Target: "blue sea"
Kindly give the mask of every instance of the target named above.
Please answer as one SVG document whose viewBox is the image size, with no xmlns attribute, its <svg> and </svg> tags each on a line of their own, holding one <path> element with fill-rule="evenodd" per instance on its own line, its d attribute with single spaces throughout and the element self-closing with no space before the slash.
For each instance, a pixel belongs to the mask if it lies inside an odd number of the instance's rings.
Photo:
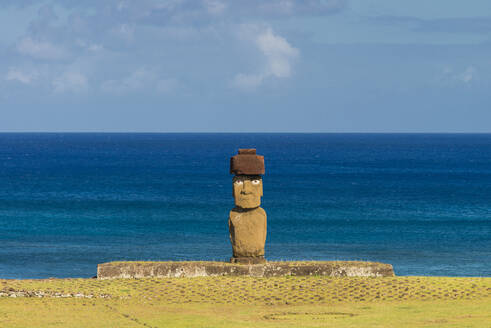
<svg viewBox="0 0 491 328">
<path fill-rule="evenodd" d="M 0 134 L 0 278 L 93 277 L 98 263 L 119 260 L 228 260 L 232 254 L 228 234 L 228 212 L 234 206 L 229 161 L 239 148 L 257 148 L 257 153 L 265 156 L 266 169 L 262 206 L 268 214 L 266 257 L 270 260 L 355 260 L 378 261 L 393 264 L 396 275 L 491 276 L 491 134 L 130 134 L 21 133 L 17 134 Z"/>
</svg>

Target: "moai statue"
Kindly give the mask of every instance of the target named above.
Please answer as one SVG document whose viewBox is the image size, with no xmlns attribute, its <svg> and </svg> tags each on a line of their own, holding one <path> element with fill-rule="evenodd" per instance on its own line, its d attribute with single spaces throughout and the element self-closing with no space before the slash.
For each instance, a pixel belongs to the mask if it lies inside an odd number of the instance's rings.
<svg viewBox="0 0 491 328">
<path fill-rule="evenodd" d="M 233 179 L 233 194 L 235 201 L 235 208 L 230 211 L 229 218 L 229 229 L 233 252 L 232 263 L 256 264 L 266 262 L 264 255 L 264 248 L 266 239 L 267 225 L 267 220 L 266 213 L 260 206 L 263 193 L 262 176 L 265 171 L 263 156 L 256 155 L 256 149 L 239 149 L 238 154 L 232 157 L 230 163 L 230 173 L 235 175 Z"/>
</svg>

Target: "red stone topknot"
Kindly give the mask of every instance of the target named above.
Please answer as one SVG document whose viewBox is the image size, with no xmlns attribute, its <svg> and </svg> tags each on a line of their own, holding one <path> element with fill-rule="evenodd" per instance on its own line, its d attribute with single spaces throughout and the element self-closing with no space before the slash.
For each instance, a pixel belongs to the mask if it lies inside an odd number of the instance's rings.
<svg viewBox="0 0 491 328">
<path fill-rule="evenodd" d="M 231 157 L 230 162 L 230 173 L 237 175 L 264 175 L 265 171 L 264 156 L 256 155 L 256 149 L 239 149 L 237 155 Z"/>
</svg>

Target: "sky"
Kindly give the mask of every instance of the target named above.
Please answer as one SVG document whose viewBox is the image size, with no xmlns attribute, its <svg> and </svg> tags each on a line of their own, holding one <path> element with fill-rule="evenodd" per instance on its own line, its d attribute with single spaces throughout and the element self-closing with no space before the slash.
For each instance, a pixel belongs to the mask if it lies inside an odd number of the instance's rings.
<svg viewBox="0 0 491 328">
<path fill-rule="evenodd" d="M 0 0 L 0 132 L 362 132 L 491 132 L 491 0 L 268 0 L 104 0 Z"/>
</svg>

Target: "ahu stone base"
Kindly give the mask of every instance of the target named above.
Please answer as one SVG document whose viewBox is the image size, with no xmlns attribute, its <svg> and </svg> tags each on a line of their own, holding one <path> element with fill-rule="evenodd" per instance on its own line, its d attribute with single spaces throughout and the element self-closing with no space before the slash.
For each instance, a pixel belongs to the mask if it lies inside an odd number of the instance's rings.
<svg viewBox="0 0 491 328">
<path fill-rule="evenodd" d="M 160 278 L 183 277 L 205 277 L 228 276 L 273 277 L 282 276 L 319 276 L 342 277 L 393 277 L 394 273 L 392 265 L 375 262 L 345 261 L 316 261 L 282 262 L 267 262 L 263 264 L 241 264 L 221 262 L 201 261 L 185 261 L 181 262 L 111 262 L 98 265 L 97 275 L 97 279 L 131 278 L 142 278 L 153 277 Z"/>
</svg>

